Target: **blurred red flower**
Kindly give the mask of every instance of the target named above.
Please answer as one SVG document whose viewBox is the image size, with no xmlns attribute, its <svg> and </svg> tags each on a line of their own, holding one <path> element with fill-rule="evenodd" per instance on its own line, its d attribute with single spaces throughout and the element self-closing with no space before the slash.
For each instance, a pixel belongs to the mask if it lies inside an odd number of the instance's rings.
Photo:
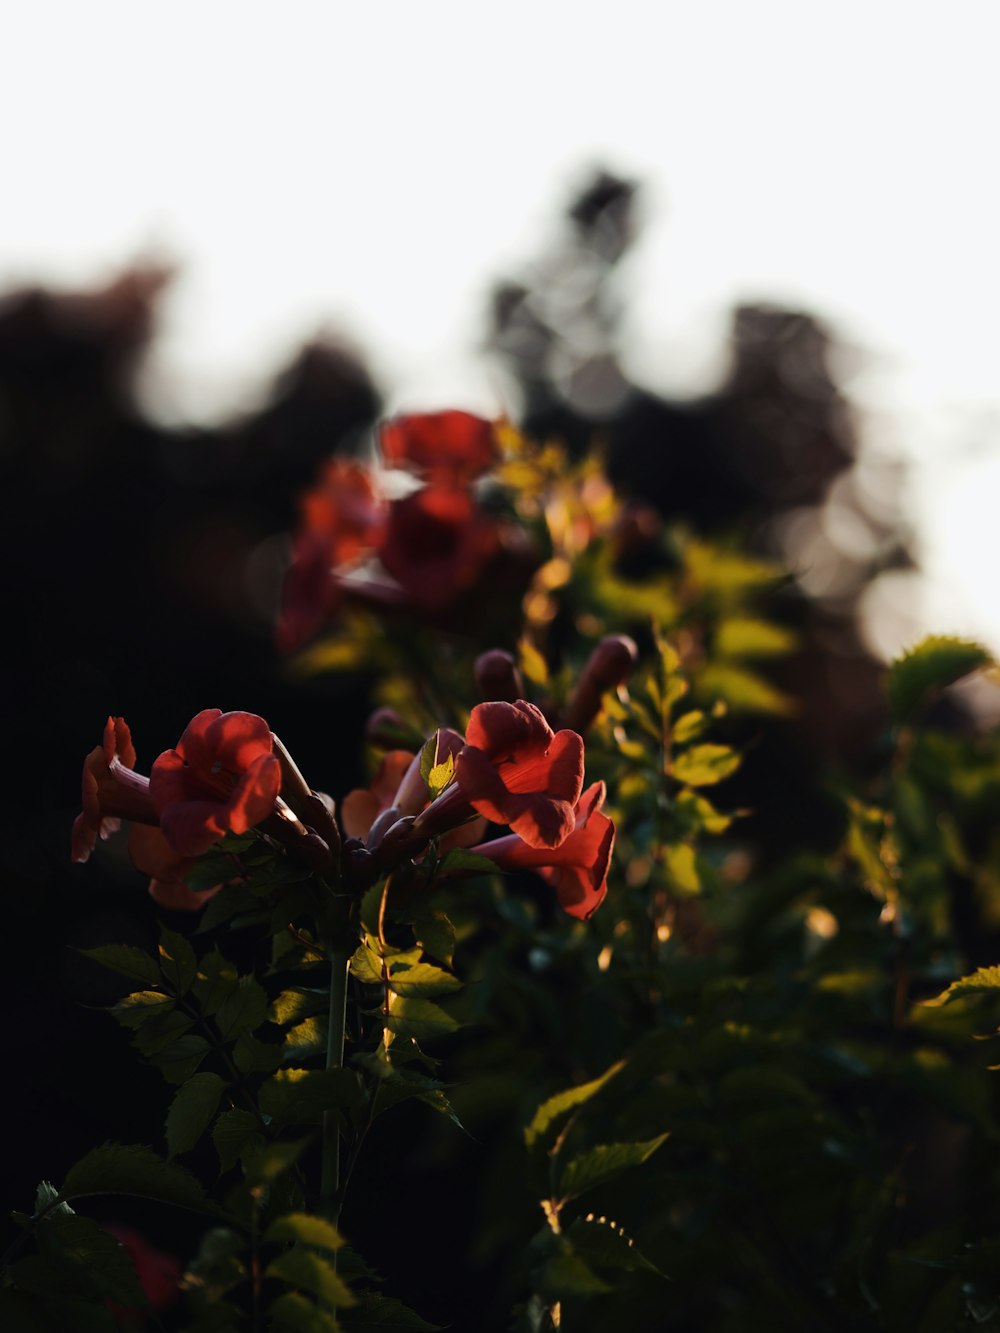
<svg viewBox="0 0 1000 1333">
<path fill-rule="evenodd" d="M 567 729 L 554 733 L 537 706 L 520 699 L 514 703 L 500 702 L 482 703 L 473 708 L 466 734 L 466 745 L 456 758 L 455 771 L 458 790 L 473 809 L 493 822 L 508 825 L 532 848 L 555 848 L 565 841 L 575 826 L 575 807 L 583 788 L 584 748 L 580 735 Z"/>
<path fill-rule="evenodd" d="M 391 504 L 385 538 L 377 553 L 385 569 L 396 580 L 413 604 L 430 612 L 441 611 L 478 581 L 501 548 L 499 522 L 480 507 L 470 491 L 453 486 L 429 485 Z"/>
<path fill-rule="evenodd" d="M 140 1285 L 152 1311 L 157 1312 L 168 1309 L 176 1303 L 180 1294 L 181 1266 L 174 1256 L 151 1245 L 142 1235 L 131 1228 L 117 1224 L 107 1224 L 104 1228 L 124 1246 L 134 1267 Z M 126 1308 L 110 1300 L 108 1304 L 119 1323 L 126 1327 L 143 1327 L 147 1321 L 146 1311 L 138 1308 Z"/>
<path fill-rule="evenodd" d="M 152 767 L 149 791 L 166 839 L 176 852 L 189 857 L 200 855 L 227 833 L 242 834 L 273 812 L 281 783 L 281 773 L 268 724 L 255 714 L 207 709 L 198 714 L 188 725 L 176 747 L 161 754 Z"/>
<path fill-rule="evenodd" d="M 168 842 L 161 829 L 134 823 L 129 834 L 129 856 L 137 870 L 150 877 L 149 894 L 158 905 L 169 910 L 194 912 L 199 910 L 224 887 L 221 883 L 202 891 L 192 889 L 185 880 L 194 862 L 194 858 L 180 855 Z"/>
<path fill-rule="evenodd" d="M 615 839 L 615 823 L 601 810 L 606 794 L 604 782 L 598 782 L 590 786 L 577 803 L 575 811 L 575 827 L 558 847 L 550 849 L 532 847 L 515 833 L 475 847 L 473 851 L 490 859 L 502 870 L 533 869 L 554 888 L 559 905 L 570 915 L 582 920 L 588 919 L 599 907 L 607 892 L 607 875 Z"/>
<path fill-rule="evenodd" d="M 467 485 L 487 471 L 498 458 L 499 452 L 494 423 L 464 411 L 449 411 L 401 416 L 381 425 L 380 440 L 383 459 L 388 466 L 417 469 L 432 482 L 448 485 Z"/>
</svg>

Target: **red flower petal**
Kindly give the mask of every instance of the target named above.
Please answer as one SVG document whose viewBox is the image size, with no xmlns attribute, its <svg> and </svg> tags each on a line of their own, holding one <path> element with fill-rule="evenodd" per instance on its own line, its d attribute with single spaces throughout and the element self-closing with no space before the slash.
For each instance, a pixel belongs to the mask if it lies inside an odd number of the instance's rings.
<svg viewBox="0 0 1000 1333">
<path fill-rule="evenodd" d="M 426 472 L 436 479 L 454 483 L 469 483 L 490 468 L 499 454 L 494 423 L 464 411 L 450 411 L 401 416 L 383 424 L 379 433 L 383 459 L 391 466 L 411 466 Z"/>
</svg>

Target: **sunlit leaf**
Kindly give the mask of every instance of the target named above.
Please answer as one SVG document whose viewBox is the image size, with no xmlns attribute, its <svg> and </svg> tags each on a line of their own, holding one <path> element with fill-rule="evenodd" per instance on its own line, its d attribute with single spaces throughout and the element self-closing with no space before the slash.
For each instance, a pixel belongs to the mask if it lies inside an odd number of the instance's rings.
<svg viewBox="0 0 1000 1333">
<path fill-rule="evenodd" d="M 586 1083 L 559 1093 L 549 1098 L 540 1105 L 524 1132 L 526 1145 L 530 1149 L 547 1137 L 552 1136 L 573 1112 L 592 1098 L 616 1075 L 624 1068 L 624 1061 L 613 1065 L 599 1077 Z"/>
<path fill-rule="evenodd" d="M 888 690 L 890 705 L 896 722 L 909 722 L 934 694 L 972 672 L 993 663 L 993 658 L 987 649 L 972 641 L 944 636 L 930 636 L 896 660 L 890 668 Z"/>
<path fill-rule="evenodd" d="M 392 995 L 390 999 L 390 1008 L 386 1023 L 389 1030 L 401 1036 L 409 1036 L 420 1040 L 446 1034 L 455 1031 L 459 1026 L 458 1020 L 430 1000 Z"/>
<path fill-rule="evenodd" d="M 414 965 L 396 966 L 390 968 L 389 988 L 399 996 L 410 997 L 428 996 L 453 992 L 461 988 L 462 983 L 455 975 L 429 963 L 421 962 Z"/>
<path fill-rule="evenodd" d="M 706 743 L 693 746 L 674 757 L 671 771 L 674 779 L 691 787 L 700 787 L 716 784 L 731 775 L 740 764 L 740 755 L 731 748 L 724 745 Z"/>
<path fill-rule="evenodd" d="M 340 1333 L 341 1325 L 332 1312 L 323 1309 L 296 1292 L 290 1292 L 282 1295 L 273 1302 L 269 1311 L 270 1317 L 277 1329 L 288 1330 L 292 1333 Z"/>
<path fill-rule="evenodd" d="M 286 1252 L 271 1262 L 266 1269 L 266 1276 L 280 1279 L 331 1306 L 346 1307 L 354 1304 L 354 1298 L 347 1285 L 326 1259 L 309 1249 L 296 1247 Z"/>
<path fill-rule="evenodd" d="M 980 967 L 976 972 L 955 981 L 936 997 L 923 1001 L 924 1006 L 938 1006 L 965 996 L 1000 992 L 1000 965 Z"/>
<path fill-rule="evenodd" d="M 627 1169 L 644 1163 L 669 1137 L 666 1133 L 645 1142 L 620 1143 L 600 1145 L 583 1152 L 566 1164 L 561 1173 L 558 1187 L 561 1195 L 567 1199 L 576 1197 L 614 1178 Z"/>
<path fill-rule="evenodd" d="M 332 1252 L 338 1251 L 345 1243 L 336 1227 L 325 1218 L 303 1213 L 293 1213 L 280 1218 L 273 1222 L 265 1234 L 264 1240 L 270 1243 L 295 1242 Z"/>
</svg>

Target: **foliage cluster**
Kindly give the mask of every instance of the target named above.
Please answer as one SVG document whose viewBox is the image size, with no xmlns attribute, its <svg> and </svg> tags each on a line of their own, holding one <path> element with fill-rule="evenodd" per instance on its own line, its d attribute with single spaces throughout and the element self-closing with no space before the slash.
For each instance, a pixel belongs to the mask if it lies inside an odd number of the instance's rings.
<svg viewBox="0 0 1000 1333">
<path fill-rule="evenodd" d="M 383 450 L 395 473 L 357 462 L 305 508 L 282 626 L 298 672 L 363 667 L 374 674 L 379 705 L 369 724 L 372 786 L 331 800 L 308 781 L 259 717 L 207 710 L 144 778 L 121 718 L 88 759 L 74 851 L 82 858 L 123 819 L 164 917 L 154 954 L 114 941 L 86 952 L 123 984 L 110 1013 L 165 1082 L 162 1144 L 98 1146 L 15 1218 L 0 1291 L 3 1329 L 102 1332 L 149 1322 L 194 1333 L 455 1327 L 598 1330 L 614 1320 L 635 1330 L 1000 1330 L 997 1055 L 1000 966 L 978 966 L 1000 919 L 1000 848 L 992 815 L 1000 795 L 1000 744 L 928 724 L 928 707 L 943 688 L 992 662 L 977 644 L 931 638 L 892 666 L 882 770 L 859 789 L 843 783 L 838 842 L 759 859 L 732 794 L 749 717 L 759 738 L 797 706 L 769 677 L 770 662 L 795 651 L 795 635 L 775 618 L 784 576 L 766 561 L 691 539 L 616 498 L 596 457 L 576 464 L 502 426 L 448 413 L 391 423 Z M 132 1196 L 190 1213 L 192 1242 L 181 1279 L 162 1301 L 125 1243 L 87 1213 L 96 1195 Z M 395 1268 L 449 1210 L 447 1161 L 474 1164 L 480 1205 L 462 1218 L 466 1250 L 400 1286 Z M 433 1298 L 462 1268 L 483 1277 L 475 1314 Z M 372 1142 L 398 1154 L 384 1175 L 371 1174 Z M 415 598 L 410 583 L 431 562 L 433 592 Z M 303 646 L 329 617 L 328 637 Z"/>
</svg>

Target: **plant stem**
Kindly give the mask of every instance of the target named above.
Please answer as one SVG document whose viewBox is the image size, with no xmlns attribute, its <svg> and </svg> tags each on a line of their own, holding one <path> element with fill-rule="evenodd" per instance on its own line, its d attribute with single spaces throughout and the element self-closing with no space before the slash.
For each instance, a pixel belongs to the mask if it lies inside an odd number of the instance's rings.
<svg viewBox="0 0 1000 1333">
<path fill-rule="evenodd" d="M 330 943 L 329 950 L 331 967 L 330 976 L 328 1034 L 326 1065 L 328 1069 L 341 1067 L 343 1063 L 345 1032 L 349 952 L 341 946 Z M 322 1210 L 332 1223 L 337 1223 L 340 1205 L 340 1139 L 336 1110 L 330 1109 L 323 1112 L 322 1143 L 321 1189 Z"/>
</svg>

